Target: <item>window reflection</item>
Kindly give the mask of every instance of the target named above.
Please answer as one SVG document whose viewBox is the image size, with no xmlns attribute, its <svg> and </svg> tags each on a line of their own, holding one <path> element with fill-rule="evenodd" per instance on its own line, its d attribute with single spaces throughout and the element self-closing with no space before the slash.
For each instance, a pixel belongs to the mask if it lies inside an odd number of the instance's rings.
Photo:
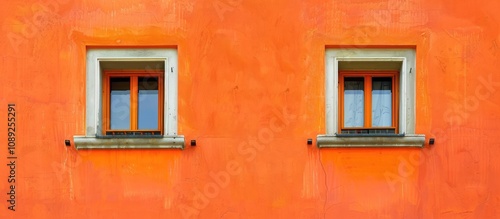
<svg viewBox="0 0 500 219">
<path fill-rule="evenodd" d="M 159 97 L 158 84 L 158 77 L 139 77 L 138 80 L 138 130 L 154 130 L 158 129 L 158 101 Z"/>
<path fill-rule="evenodd" d="M 392 126 L 392 78 L 388 77 L 376 77 L 372 79 L 372 127 L 388 127 Z"/>
<path fill-rule="evenodd" d="M 124 129 L 130 129 L 130 78 L 110 78 L 110 125 L 111 129 L 117 130 Z"/>
<path fill-rule="evenodd" d="M 344 81 L 344 127 L 363 127 L 364 123 L 364 78 L 345 78 Z"/>
</svg>

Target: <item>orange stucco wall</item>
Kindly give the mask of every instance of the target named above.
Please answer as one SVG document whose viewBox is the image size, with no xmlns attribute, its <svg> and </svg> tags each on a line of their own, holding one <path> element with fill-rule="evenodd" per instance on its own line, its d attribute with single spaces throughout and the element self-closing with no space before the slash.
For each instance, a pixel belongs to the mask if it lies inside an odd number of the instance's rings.
<svg viewBox="0 0 500 219">
<path fill-rule="evenodd" d="M 0 49 L 0 218 L 376 218 L 500 218 L 500 128 L 500 76 L 498 68 L 500 59 L 500 2 L 493 0 L 478 1 L 320 0 L 301 1 L 211 0 L 114 1 L 78 0 L 2 1 L 0 9 L 1 40 Z M 121 47 L 126 46 L 177 46 L 179 58 L 179 131 L 188 141 L 196 139 L 198 146 L 179 150 L 76 150 L 74 146 L 66 147 L 63 141 L 85 132 L 85 50 L 93 46 Z M 417 51 L 417 68 L 416 131 L 428 138 L 436 138 L 436 143 L 423 149 L 320 149 L 306 144 L 306 140 L 325 133 L 324 60 L 325 46 L 348 46 L 414 47 Z M 16 212 L 8 210 L 9 172 L 7 122 L 7 103 L 16 103 Z"/>
</svg>

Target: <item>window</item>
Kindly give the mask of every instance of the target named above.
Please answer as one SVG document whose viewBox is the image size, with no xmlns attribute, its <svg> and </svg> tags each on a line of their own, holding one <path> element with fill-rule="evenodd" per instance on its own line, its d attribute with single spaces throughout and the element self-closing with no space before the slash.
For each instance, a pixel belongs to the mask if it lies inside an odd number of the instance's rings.
<svg viewBox="0 0 500 219">
<path fill-rule="evenodd" d="M 416 73 L 415 62 L 415 49 L 382 49 L 360 48 L 349 48 L 337 49 L 333 48 L 326 51 L 325 61 L 326 67 L 325 88 L 326 134 L 317 136 L 318 147 L 422 147 L 425 140 L 425 135 L 415 134 L 415 78 Z"/>
<path fill-rule="evenodd" d="M 104 74 L 103 117 L 103 135 L 161 135 L 163 122 L 161 120 L 163 113 L 162 105 L 163 101 L 162 94 L 163 90 L 162 86 L 163 78 L 163 72 L 127 71 L 106 71 Z"/>
<path fill-rule="evenodd" d="M 86 75 L 86 131 L 84 136 L 74 136 L 76 149 L 104 148 L 184 148 L 184 137 L 177 134 L 177 49 L 113 49 L 87 48 Z"/>
<path fill-rule="evenodd" d="M 399 72 L 391 71 L 369 71 L 355 72 L 346 71 L 340 72 L 339 89 L 339 98 L 340 102 L 339 107 L 340 116 L 339 117 L 340 134 L 395 134 L 398 132 L 397 127 L 398 114 L 397 101 L 397 92 L 398 76 Z"/>
</svg>

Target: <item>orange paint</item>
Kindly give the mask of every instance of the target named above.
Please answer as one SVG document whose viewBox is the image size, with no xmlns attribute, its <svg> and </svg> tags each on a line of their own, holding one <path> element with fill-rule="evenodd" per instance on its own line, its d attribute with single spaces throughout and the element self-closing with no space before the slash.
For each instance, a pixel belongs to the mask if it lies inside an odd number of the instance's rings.
<svg viewBox="0 0 500 219">
<path fill-rule="evenodd" d="M 180 218 L 194 216 L 201 218 L 500 218 L 500 163 L 496 160 L 499 155 L 500 76 L 497 67 L 500 60 L 500 2 L 492 0 L 476 3 L 465 1 L 391 1 L 371 0 L 299 1 L 209 0 L 143 1 L 136 0 L 120 1 L 76 0 L 8 1 L 1 2 L 0 87 L 0 141 L 0 218 Z M 197 146 L 178 150 L 78 150 L 64 145 L 64 140 L 85 133 L 85 49 L 94 47 L 177 47 L 179 63 L 178 132 L 190 140 L 197 139 Z M 306 140 L 325 133 L 325 48 L 349 46 L 359 47 L 398 48 L 417 48 L 416 88 L 416 132 L 437 140 L 435 145 L 421 149 L 320 149 L 306 144 Z M 16 103 L 17 164 L 16 212 L 8 210 L 7 128 L 7 103 Z"/>
</svg>

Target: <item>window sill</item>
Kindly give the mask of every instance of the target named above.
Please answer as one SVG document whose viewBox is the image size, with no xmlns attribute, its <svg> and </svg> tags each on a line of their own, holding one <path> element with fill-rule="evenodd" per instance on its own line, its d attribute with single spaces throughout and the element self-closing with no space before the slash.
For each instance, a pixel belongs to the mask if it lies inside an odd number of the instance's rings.
<svg viewBox="0 0 500 219">
<path fill-rule="evenodd" d="M 146 138 L 129 138 L 125 137 L 109 138 L 104 138 L 84 136 L 74 136 L 74 141 L 76 149 L 183 149 L 185 142 L 184 136 L 181 135 L 177 136 L 169 136 Z"/>
<path fill-rule="evenodd" d="M 383 136 L 348 136 L 326 135 L 317 135 L 317 146 L 320 148 L 349 148 L 353 147 L 368 148 L 374 148 L 397 147 L 423 147 L 425 140 L 425 135 L 417 134 L 404 134 L 406 135 Z"/>
</svg>

